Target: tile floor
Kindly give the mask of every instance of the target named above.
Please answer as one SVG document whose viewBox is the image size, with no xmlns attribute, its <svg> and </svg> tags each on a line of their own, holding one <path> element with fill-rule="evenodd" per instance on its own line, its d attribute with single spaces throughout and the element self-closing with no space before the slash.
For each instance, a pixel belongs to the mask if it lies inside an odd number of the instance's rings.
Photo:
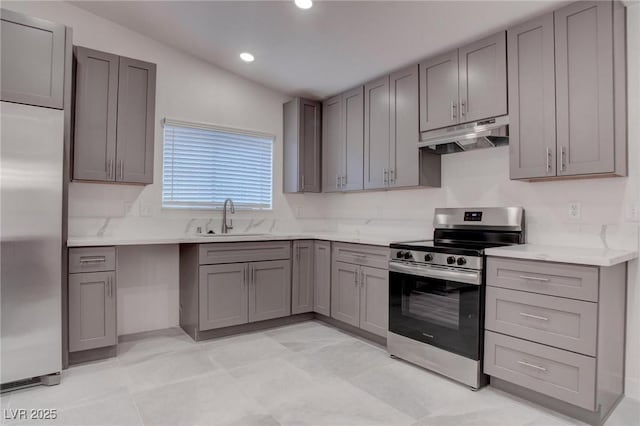
<svg viewBox="0 0 640 426">
<path fill-rule="evenodd" d="M 582 423 L 535 406 L 489 387 L 474 393 L 463 386 L 401 361 L 390 358 L 384 349 L 320 322 L 311 321 L 265 331 L 195 343 L 179 329 L 120 343 L 118 358 L 73 367 L 64 372 L 61 385 L 48 388 L 42 386 L 5 394 L 0 397 L 3 410 L 22 408 L 56 408 L 59 417 L 50 423 L 66 425 L 390 425 L 469 426 L 473 425 L 540 426 L 581 425 Z M 606 426 L 636 426 L 640 424 L 640 401 L 625 399 L 607 422 Z M 32 423 L 42 425 L 48 422 L 39 420 L 16 422 L 22 425 Z M 4 418 L 2 423 L 15 423 Z"/>
</svg>

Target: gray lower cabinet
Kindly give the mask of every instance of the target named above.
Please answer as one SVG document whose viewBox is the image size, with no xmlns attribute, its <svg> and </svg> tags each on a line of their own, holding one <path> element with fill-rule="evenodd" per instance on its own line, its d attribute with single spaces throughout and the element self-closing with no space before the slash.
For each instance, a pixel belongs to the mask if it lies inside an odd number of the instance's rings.
<svg viewBox="0 0 640 426">
<path fill-rule="evenodd" d="M 110 346 L 117 344 L 116 313 L 116 294 L 115 271 L 102 272 L 78 273 L 69 275 L 69 351 L 74 352 Z"/>
<path fill-rule="evenodd" d="M 314 284 L 313 311 L 326 316 L 330 316 L 331 312 L 331 243 L 328 241 L 314 241 L 314 252 L 313 275 Z"/>
<path fill-rule="evenodd" d="M 532 400 L 592 424 L 601 424 L 624 393 L 624 368 L 626 285 L 626 264 L 603 267 L 491 257 L 487 257 L 487 294 L 486 298 L 484 372 L 492 377 L 492 385 Z"/>
<path fill-rule="evenodd" d="M 291 315 L 291 241 L 274 241 L 268 242 L 180 244 L 180 326 L 197 341 L 208 336 L 199 334 L 210 330 Z"/>
<path fill-rule="evenodd" d="M 322 188 L 323 192 L 333 192 L 359 190 L 363 189 L 364 109 L 364 96 L 363 87 L 359 86 L 340 95 L 334 96 L 323 103 L 323 129 L 322 142 L 323 154 L 322 158 L 323 168 L 323 183 Z"/>
<path fill-rule="evenodd" d="M 200 266 L 199 275 L 199 330 L 205 330 L 241 324 L 248 322 L 249 283 L 248 278 L 248 264 L 242 263 L 226 264 Z"/>
<path fill-rule="evenodd" d="M 1 100 L 5 101 L 59 109 L 63 109 L 64 76 L 65 72 L 65 56 L 67 32 L 65 26 L 41 19 L 31 17 L 2 8 L 0 12 L 1 70 Z"/>
<path fill-rule="evenodd" d="M 293 253 L 292 284 L 291 297 L 292 303 L 291 308 L 292 314 L 311 312 L 314 310 L 314 285 L 315 269 L 314 265 L 315 245 L 314 241 L 310 240 L 299 240 L 293 242 Z"/>
<path fill-rule="evenodd" d="M 627 176 L 626 99 L 625 7 L 619 2 L 583 1 L 571 4 L 550 14 L 532 20 L 509 30 L 508 36 L 510 121 L 510 173 L 512 179 L 534 179 L 581 176 Z"/>
<path fill-rule="evenodd" d="M 388 260 L 388 251 L 386 247 L 381 247 L 342 243 L 333 243 L 333 251 L 331 285 L 331 317 L 335 319 L 369 332 L 386 338 L 388 327 L 388 272 L 386 268 Z"/>
<path fill-rule="evenodd" d="M 153 158 L 154 146 L 156 65 L 150 63 L 77 46 L 74 50 L 75 66 L 75 92 L 73 154 L 73 180 L 79 180 L 147 184 L 153 183 Z"/>
<path fill-rule="evenodd" d="M 255 262 L 249 264 L 249 322 L 260 321 L 275 318 L 283 317 L 291 315 L 291 268 L 289 260 L 277 260 L 273 261 Z"/>
<path fill-rule="evenodd" d="M 320 102 L 302 98 L 296 98 L 283 105 L 284 129 L 283 139 L 284 145 L 283 189 L 285 193 L 308 192 L 321 192 L 321 128 L 322 124 L 321 115 L 322 106 Z"/>
</svg>

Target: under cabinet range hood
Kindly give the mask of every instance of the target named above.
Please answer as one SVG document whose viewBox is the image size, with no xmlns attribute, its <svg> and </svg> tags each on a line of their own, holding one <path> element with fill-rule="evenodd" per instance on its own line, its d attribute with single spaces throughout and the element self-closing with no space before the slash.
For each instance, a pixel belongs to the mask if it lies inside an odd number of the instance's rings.
<svg viewBox="0 0 640 426">
<path fill-rule="evenodd" d="M 509 120 L 507 115 L 493 118 L 425 132 L 421 133 L 418 147 L 422 149 L 427 149 L 432 151 L 437 154 L 447 154 L 483 148 L 488 148 L 505 145 L 508 145 L 508 128 Z"/>
</svg>

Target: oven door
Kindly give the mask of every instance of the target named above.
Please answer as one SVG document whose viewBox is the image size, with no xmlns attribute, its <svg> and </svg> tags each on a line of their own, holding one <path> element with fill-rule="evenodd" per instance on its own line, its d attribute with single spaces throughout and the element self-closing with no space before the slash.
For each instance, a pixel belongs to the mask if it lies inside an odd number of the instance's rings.
<svg viewBox="0 0 640 426">
<path fill-rule="evenodd" d="M 474 360 L 480 360 L 480 348 L 482 312 L 481 307 L 483 296 L 482 275 L 480 271 L 462 270 L 438 266 L 426 265 L 415 266 L 410 264 L 392 261 L 389 265 L 389 330 L 394 333 L 435 346 Z"/>
</svg>

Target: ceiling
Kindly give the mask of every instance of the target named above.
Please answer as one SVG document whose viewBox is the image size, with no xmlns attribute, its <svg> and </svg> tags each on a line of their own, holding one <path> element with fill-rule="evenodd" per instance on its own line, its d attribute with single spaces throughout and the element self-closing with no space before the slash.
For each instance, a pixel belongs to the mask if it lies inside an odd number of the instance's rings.
<svg viewBox="0 0 640 426">
<path fill-rule="evenodd" d="M 456 47 L 558 7 L 559 1 L 317 1 L 310 10 L 300 10 L 290 1 L 87 1 L 73 2 L 76 6 L 203 59 L 232 72 L 287 94 L 324 98 L 434 54 Z M 255 62 L 249 64 L 241 61 L 238 54 L 246 50 L 255 55 Z"/>
</svg>

